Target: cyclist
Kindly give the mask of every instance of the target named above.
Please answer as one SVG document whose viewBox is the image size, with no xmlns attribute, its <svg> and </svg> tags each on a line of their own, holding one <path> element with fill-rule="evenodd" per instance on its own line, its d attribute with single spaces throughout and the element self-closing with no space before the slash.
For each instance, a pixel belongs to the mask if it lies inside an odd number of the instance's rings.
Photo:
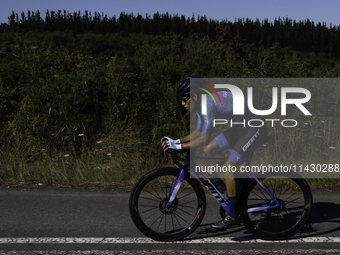
<svg viewBox="0 0 340 255">
<path fill-rule="evenodd" d="M 245 116 L 233 115 L 233 96 L 231 92 L 227 91 L 221 91 L 217 92 L 221 98 L 222 104 L 218 103 L 215 105 L 211 97 L 207 97 L 206 103 L 207 105 L 207 113 L 203 115 L 201 112 L 201 96 L 202 90 L 198 89 L 195 85 L 190 86 L 190 78 L 204 78 L 199 76 L 193 76 L 182 79 L 177 86 L 177 93 L 180 98 L 185 109 L 189 111 L 196 111 L 197 117 L 196 129 L 186 137 L 175 140 L 165 137 L 161 139 L 162 145 L 164 150 L 171 149 L 177 150 L 194 148 L 204 146 L 204 153 L 209 156 L 215 156 L 224 157 L 222 151 L 226 149 L 231 149 L 227 162 L 220 162 L 226 167 L 238 166 L 247 161 L 258 147 L 267 137 L 267 130 L 265 124 L 261 127 L 251 127 L 247 125 L 247 120 L 252 119 L 261 119 L 261 117 L 252 114 L 245 103 Z M 233 225 L 241 223 L 237 205 L 237 189 L 236 181 L 232 172 L 223 172 L 224 180 L 226 184 L 229 203 L 229 210 L 228 214 L 222 221 L 212 224 L 212 227 L 221 230 Z M 213 122 L 215 118 L 221 118 L 229 120 L 236 124 L 215 137 L 212 141 L 208 143 L 209 137 L 212 132 L 213 126 Z M 219 102 L 216 97 L 216 102 Z"/>
</svg>

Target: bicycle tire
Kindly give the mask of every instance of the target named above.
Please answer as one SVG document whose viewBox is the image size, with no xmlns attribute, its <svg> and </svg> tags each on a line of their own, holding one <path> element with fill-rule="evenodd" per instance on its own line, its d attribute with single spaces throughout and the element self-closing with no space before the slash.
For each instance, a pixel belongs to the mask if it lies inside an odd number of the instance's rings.
<svg viewBox="0 0 340 255">
<path fill-rule="evenodd" d="M 170 167 L 165 167 L 156 169 L 148 173 L 141 178 L 134 187 L 130 196 L 129 205 L 130 214 L 133 221 L 137 228 L 145 235 L 157 241 L 171 241 L 180 240 L 192 233 L 200 224 L 204 216 L 206 208 L 206 199 L 204 191 L 200 183 L 197 179 L 191 178 L 189 172 L 185 177 L 175 199 L 170 208 L 165 208 L 172 186 L 180 173 L 181 169 Z"/>
<path fill-rule="evenodd" d="M 311 214 L 313 201 L 312 194 L 307 182 L 297 174 L 289 173 L 289 176 L 283 173 L 278 173 L 276 174 L 269 174 L 263 175 L 258 179 L 280 203 L 280 207 L 276 209 L 271 209 L 255 212 L 250 212 L 241 214 L 243 222 L 249 231 L 257 237 L 267 240 L 281 240 L 290 238 L 302 229 L 307 222 Z M 240 201 L 240 208 L 256 207 L 255 204 L 266 201 L 270 204 L 276 204 L 273 200 L 254 179 L 248 181 L 248 183 L 243 190 Z"/>
</svg>

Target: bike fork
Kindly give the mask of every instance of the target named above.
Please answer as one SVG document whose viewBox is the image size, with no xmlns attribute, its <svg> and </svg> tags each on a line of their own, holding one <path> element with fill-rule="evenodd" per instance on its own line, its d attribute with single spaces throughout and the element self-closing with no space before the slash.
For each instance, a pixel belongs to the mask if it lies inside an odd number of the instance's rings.
<svg viewBox="0 0 340 255">
<path fill-rule="evenodd" d="M 167 203 L 166 208 L 169 208 L 175 199 L 178 192 L 185 177 L 189 170 L 190 162 L 190 158 L 189 154 L 187 154 L 183 165 L 187 168 L 182 168 L 178 178 L 176 180 L 169 194 L 169 199 Z"/>
<path fill-rule="evenodd" d="M 169 200 L 166 206 L 166 208 L 169 208 L 171 205 L 173 201 L 174 201 L 178 191 L 180 188 L 183 181 L 188 170 L 184 169 L 182 169 L 179 176 L 176 180 L 169 195 Z"/>
</svg>

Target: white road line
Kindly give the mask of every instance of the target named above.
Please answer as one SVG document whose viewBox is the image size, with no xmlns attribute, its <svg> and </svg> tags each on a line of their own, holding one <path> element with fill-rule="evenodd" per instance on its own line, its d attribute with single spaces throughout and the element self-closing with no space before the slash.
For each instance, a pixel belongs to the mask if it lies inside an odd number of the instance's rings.
<svg viewBox="0 0 340 255">
<path fill-rule="evenodd" d="M 112 238 L 108 237 L 104 238 L 92 237 L 76 237 L 41 237 L 19 238 L 12 238 L 9 237 L 5 238 L 0 238 L 0 244 L 145 244 L 162 243 L 166 242 L 161 242 L 155 241 L 149 238 Z M 198 244 L 239 243 L 304 243 L 340 243 L 340 237 L 310 237 L 300 238 L 278 241 L 268 241 L 260 239 L 244 238 L 237 238 L 227 237 L 223 238 L 217 237 L 212 238 L 203 238 L 190 240 L 180 241 L 175 242 L 177 243 Z"/>
</svg>

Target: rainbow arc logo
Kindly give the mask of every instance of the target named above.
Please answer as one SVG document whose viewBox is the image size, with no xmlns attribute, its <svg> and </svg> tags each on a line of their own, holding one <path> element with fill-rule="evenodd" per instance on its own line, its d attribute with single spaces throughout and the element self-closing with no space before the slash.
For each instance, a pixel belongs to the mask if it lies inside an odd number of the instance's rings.
<svg viewBox="0 0 340 255">
<path fill-rule="evenodd" d="M 217 97 L 222 107 L 222 102 L 220 97 L 215 89 L 209 85 L 204 83 L 199 83 L 202 85 L 206 87 L 207 88 L 197 87 L 208 94 L 213 100 L 215 104 L 216 105 L 217 105 L 216 101 L 213 95 L 208 89 L 210 89 Z M 201 103 L 202 101 L 202 110 L 204 111 L 200 112 L 205 115 L 207 114 L 206 103 L 206 95 L 202 94 L 201 97 L 202 95 Z"/>
<path fill-rule="evenodd" d="M 216 95 L 219 100 L 219 101 L 222 106 L 222 102 L 220 97 L 217 92 L 214 88 L 207 84 L 201 83 L 203 85 L 211 90 Z M 216 101 L 212 94 L 206 89 L 199 87 L 199 89 L 200 89 L 207 93 L 213 100 L 215 104 L 216 105 L 217 105 Z"/>
</svg>

